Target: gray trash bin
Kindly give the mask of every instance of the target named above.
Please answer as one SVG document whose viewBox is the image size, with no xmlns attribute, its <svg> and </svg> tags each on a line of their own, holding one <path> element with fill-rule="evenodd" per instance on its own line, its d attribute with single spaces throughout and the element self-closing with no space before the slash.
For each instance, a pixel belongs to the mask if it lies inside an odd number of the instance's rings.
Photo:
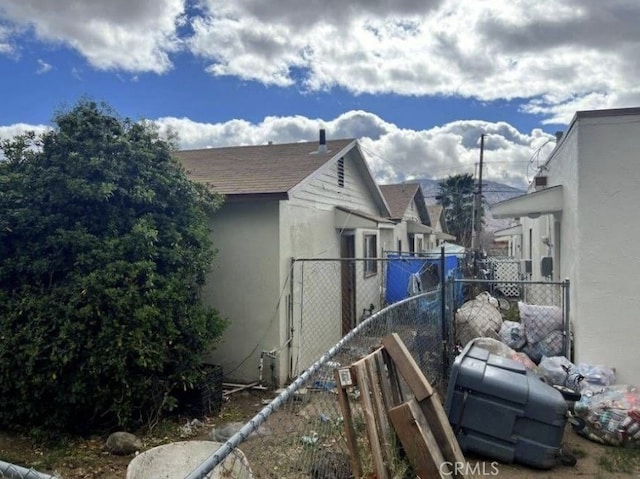
<svg viewBox="0 0 640 479">
<path fill-rule="evenodd" d="M 554 388 L 542 382 L 540 378 L 515 361 L 492 354 L 476 345 L 471 341 L 454 362 L 449 380 L 445 408 L 450 422 L 463 452 L 470 452 L 505 463 L 518 463 L 547 470 L 555 465 L 560 454 L 561 443 L 567 419 L 567 404 L 561 393 Z"/>
</svg>

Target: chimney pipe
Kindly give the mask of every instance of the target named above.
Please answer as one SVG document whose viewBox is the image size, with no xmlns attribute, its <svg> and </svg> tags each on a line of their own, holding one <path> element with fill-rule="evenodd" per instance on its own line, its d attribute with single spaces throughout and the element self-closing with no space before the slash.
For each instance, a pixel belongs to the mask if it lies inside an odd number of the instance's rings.
<svg viewBox="0 0 640 479">
<path fill-rule="evenodd" d="M 321 153 L 325 153 L 327 152 L 326 139 L 326 134 L 325 129 L 320 129 L 319 132 L 319 145 L 318 152 Z"/>
</svg>

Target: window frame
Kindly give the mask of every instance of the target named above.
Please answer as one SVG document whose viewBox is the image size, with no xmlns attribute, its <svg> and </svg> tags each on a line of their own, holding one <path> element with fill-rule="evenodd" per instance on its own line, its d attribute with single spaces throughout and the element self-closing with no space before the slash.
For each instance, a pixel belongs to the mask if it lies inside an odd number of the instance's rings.
<svg viewBox="0 0 640 479">
<path fill-rule="evenodd" d="M 364 257 L 363 273 L 365 278 L 371 277 L 377 275 L 378 271 L 377 256 L 377 234 L 373 233 L 363 233 L 363 259 Z"/>
</svg>

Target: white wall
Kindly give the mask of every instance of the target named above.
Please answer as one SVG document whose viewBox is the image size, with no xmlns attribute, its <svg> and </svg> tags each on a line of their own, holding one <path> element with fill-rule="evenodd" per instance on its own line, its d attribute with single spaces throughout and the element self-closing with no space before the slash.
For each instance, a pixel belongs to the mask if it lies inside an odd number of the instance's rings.
<svg viewBox="0 0 640 479">
<path fill-rule="evenodd" d="M 280 310 L 283 305 L 278 306 L 279 286 L 277 282 L 279 267 L 278 201 L 273 201 L 257 202 L 227 203 L 213 215 L 212 223 L 212 238 L 218 253 L 203 292 L 203 301 L 219 310 L 222 316 L 229 319 L 230 323 L 224 333 L 221 342 L 216 344 L 210 359 L 223 367 L 223 372 L 228 380 L 248 382 L 257 380 L 259 374 L 258 368 L 261 351 L 275 348 L 280 344 L 279 325 Z"/>
<path fill-rule="evenodd" d="M 578 359 L 586 361 L 597 361 L 617 368 L 620 382 L 640 385 L 640 369 L 637 363 L 640 332 L 638 291 L 640 267 L 637 240 L 640 236 L 640 224 L 637 219 L 640 202 L 640 115 L 619 117 L 586 118 L 579 121 L 579 207 L 580 227 L 579 231 L 580 275 L 576 277 L 578 293 L 578 308 L 576 312 Z"/>
<path fill-rule="evenodd" d="M 569 278 L 571 282 L 570 298 L 571 318 L 575 336 L 575 361 L 604 365 L 617 368 L 619 382 L 640 385 L 640 370 L 637 366 L 637 339 L 640 335 L 638 323 L 638 275 L 640 263 L 636 249 L 636 238 L 640 236 L 640 224 L 636 221 L 640 195 L 640 163 L 637 158 L 640 147 L 640 115 L 600 116 L 578 117 L 546 165 L 549 186 L 563 185 L 563 213 L 557 216 L 549 215 L 536 219 L 522 218 L 522 258 L 528 258 L 528 228 L 533 229 L 534 279 L 539 279 L 539 259 L 548 251 L 542 243 L 542 237 L 549 235 L 548 224 L 552 226 L 551 240 L 554 245 L 555 279 Z M 560 221 L 560 242 L 557 237 L 558 230 L 554 223 Z"/>
<path fill-rule="evenodd" d="M 292 320 L 294 332 L 290 347 L 281 350 L 279 366 L 279 377 L 285 380 L 290 373 L 288 363 L 292 363 L 293 375 L 297 374 L 314 362 L 324 352 L 340 340 L 342 333 L 342 316 L 340 263 L 336 261 L 324 262 L 296 262 L 293 278 L 293 315 Z M 286 282 L 290 274 L 292 258 L 340 258 L 340 232 L 335 226 L 335 214 L 333 210 L 322 207 L 315 208 L 307 203 L 300 204 L 294 199 L 289 202 L 281 202 L 281 241 L 280 245 L 281 257 L 281 283 Z M 285 345 L 290 333 L 286 312 L 282 312 L 281 319 L 281 342 Z M 287 287 L 286 294 L 288 299 L 291 290 Z"/>
<path fill-rule="evenodd" d="M 344 186 L 339 186 L 336 163 L 328 164 L 311 178 L 292 191 L 288 202 L 281 202 L 280 211 L 280 283 L 285 282 L 289 275 L 291 258 L 340 258 L 340 237 L 342 233 L 354 235 L 356 257 L 363 258 L 363 230 L 340 231 L 335 225 L 335 206 L 342 206 L 378 216 L 382 213 L 362 175 L 364 171 L 358 163 L 355 150 L 351 150 L 344 158 Z M 293 327 L 294 332 L 290 348 L 283 349 L 278 367 L 280 378 L 286 378 L 291 363 L 294 375 L 303 370 L 342 338 L 342 308 L 340 263 L 336 261 L 326 262 L 304 262 L 304 284 L 301 283 L 301 263 L 297 266 L 294 281 Z M 358 262 L 356 269 L 356 316 L 372 302 L 376 308 L 380 307 L 380 289 L 371 286 L 371 282 L 378 281 L 383 273 L 381 265 L 376 277 L 364 278 L 362 271 L 362 263 Z M 280 320 L 282 345 L 288 340 L 287 313 L 283 311 Z M 375 229 L 371 231 L 378 236 L 378 251 L 380 256 L 382 247 L 379 231 Z"/>
</svg>

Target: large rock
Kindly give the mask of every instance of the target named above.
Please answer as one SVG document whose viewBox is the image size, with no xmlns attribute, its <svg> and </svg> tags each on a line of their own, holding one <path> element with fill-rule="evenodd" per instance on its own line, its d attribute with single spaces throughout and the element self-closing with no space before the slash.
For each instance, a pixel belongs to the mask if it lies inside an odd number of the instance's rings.
<svg viewBox="0 0 640 479">
<path fill-rule="evenodd" d="M 106 448 L 111 454 L 118 455 L 129 455 L 141 450 L 143 445 L 140 439 L 133 434 L 121 431 L 112 433 L 108 438 L 106 442 Z"/>
</svg>

